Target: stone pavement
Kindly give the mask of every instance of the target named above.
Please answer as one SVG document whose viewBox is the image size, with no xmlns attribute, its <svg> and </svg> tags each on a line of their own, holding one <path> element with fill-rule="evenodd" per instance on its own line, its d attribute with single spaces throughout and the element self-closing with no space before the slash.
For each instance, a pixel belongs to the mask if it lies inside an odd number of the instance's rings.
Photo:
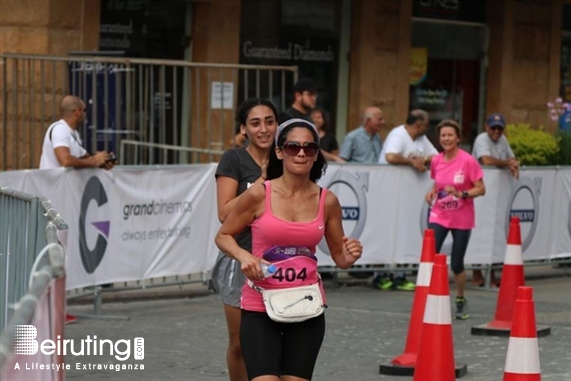
<svg viewBox="0 0 571 381">
<path fill-rule="evenodd" d="M 117 293 L 114 297 L 118 302 L 104 301 L 103 308 L 104 315 L 119 315 L 130 319 L 98 319 L 80 318 L 76 324 L 66 326 L 66 339 L 82 340 L 88 335 L 113 340 L 144 337 L 144 360 L 127 359 L 126 364 L 144 364 L 144 370 L 76 370 L 74 364 L 123 364 L 110 355 L 77 357 L 68 355 L 65 361 L 72 365 L 67 374 L 67 380 L 99 381 L 104 380 L 172 380 L 215 381 L 228 379 L 225 365 L 226 329 L 222 308 L 215 295 L 208 293 L 201 283 L 181 288 L 155 289 L 155 295 L 124 296 L 123 302 Z M 335 381 L 412 380 L 412 377 L 385 376 L 379 374 L 379 365 L 388 363 L 393 357 L 402 353 L 406 338 L 413 293 L 397 291 L 383 292 L 364 285 L 351 286 L 348 282 L 340 287 L 326 288 L 329 307 L 326 313 L 327 329 L 314 374 L 314 381 Z M 547 267 L 526 269 L 526 284 L 533 287 L 538 324 L 551 326 L 551 335 L 539 339 L 540 358 L 543 381 L 571 380 L 571 268 L 555 268 Z M 453 321 L 454 342 L 456 361 L 468 364 L 468 374 L 461 380 L 472 381 L 502 380 L 508 339 L 470 335 L 470 327 L 492 320 L 495 309 L 497 292 L 472 288 L 467 291 L 472 316 L 467 321 Z M 80 304 L 76 302 L 68 307 L 71 313 L 92 313 L 93 305 Z"/>
</svg>

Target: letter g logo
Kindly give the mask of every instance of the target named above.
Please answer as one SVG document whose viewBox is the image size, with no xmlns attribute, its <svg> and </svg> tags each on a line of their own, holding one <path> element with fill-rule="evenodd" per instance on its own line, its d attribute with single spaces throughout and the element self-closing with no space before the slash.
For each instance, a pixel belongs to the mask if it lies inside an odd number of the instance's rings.
<svg viewBox="0 0 571 381">
<path fill-rule="evenodd" d="M 100 206 L 104 205 L 108 200 L 106 193 L 100 181 L 97 177 L 93 176 L 87 181 L 81 201 L 79 223 L 79 246 L 82 263 L 86 272 L 90 274 L 94 272 L 100 263 L 105 253 L 107 245 L 107 240 L 102 234 L 98 234 L 95 246 L 93 250 L 89 249 L 86 238 L 86 216 L 89 204 L 93 200 Z M 93 225 L 107 236 L 109 232 L 109 221 L 94 222 Z"/>
</svg>

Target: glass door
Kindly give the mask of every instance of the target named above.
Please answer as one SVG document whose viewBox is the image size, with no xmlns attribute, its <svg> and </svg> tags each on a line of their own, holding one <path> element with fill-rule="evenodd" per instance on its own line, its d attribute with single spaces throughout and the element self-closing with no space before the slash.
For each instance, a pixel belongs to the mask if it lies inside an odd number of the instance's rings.
<svg viewBox="0 0 571 381">
<path fill-rule="evenodd" d="M 426 110 L 430 116 L 431 127 L 427 136 L 438 146 L 434 135 L 435 127 L 442 119 L 453 119 L 461 123 L 463 135 L 462 144 L 469 151 L 473 141 L 477 135 L 483 120 L 483 85 L 485 78 L 485 68 L 487 29 L 484 24 L 415 18 L 413 23 L 412 44 L 413 68 L 424 67 L 420 72 L 411 71 L 410 86 L 410 110 L 418 108 Z"/>
</svg>

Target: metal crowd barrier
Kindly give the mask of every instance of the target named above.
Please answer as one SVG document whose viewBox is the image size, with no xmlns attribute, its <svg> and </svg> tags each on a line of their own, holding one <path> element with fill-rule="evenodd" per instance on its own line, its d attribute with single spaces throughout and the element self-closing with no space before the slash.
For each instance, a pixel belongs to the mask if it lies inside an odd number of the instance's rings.
<svg viewBox="0 0 571 381">
<path fill-rule="evenodd" d="M 52 243 L 58 243 L 57 239 L 47 234 L 46 229 L 53 227 L 58 230 L 64 231 L 68 229 L 65 222 L 52 207 L 49 200 L 0 186 L 0 279 L 1 283 L 0 290 L 0 331 L 4 329 L 13 312 L 9 306 L 17 303 L 28 290 L 28 278 L 34 266 L 43 266 L 47 263 L 45 258 L 40 258 L 40 263 L 35 265 L 39 252 L 49 243 L 48 238 L 52 239 Z"/>
<path fill-rule="evenodd" d="M 94 56 L 71 56 L 63 57 L 10 54 L 0 55 L 0 80 L 1 106 L 0 140 L 2 147 L 0 158 L 0 170 L 38 168 L 44 134 L 48 126 L 59 118 L 59 102 L 65 94 L 73 94 L 85 100 L 87 111 L 86 121 L 80 131 L 84 145 L 89 152 L 104 150 L 117 152 L 123 139 L 147 143 L 220 150 L 229 147 L 235 133 L 234 110 L 244 100 L 251 97 L 270 98 L 281 110 L 287 107 L 286 97 L 298 75 L 297 66 L 275 66 L 199 63 L 186 61 Z M 207 161 L 208 155 L 193 156 L 192 161 L 184 155 L 168 156 L 168 152 L 150 147 L 144 152 L 146 164 L 164 163 L 175 164 Z M 131 157 L 122 160 L 131 165 Z"/>
<path fill-rule="evenodd" d="M 135 165 L 145 165 L 144 158 L 145 158 L 144 151 L 150 149 L 158 149 L 164 151 L 162 162 L 155 164 L 163 165 L 168 164 L 166 160 L 169 150 L 177 159 L 174 160 L 180 160 L 182 155 L 188 153 L 192 154 L 191 162 L 198 162 L 198 154 L 204 154 L 209 156 L 209 162 L 217 162 L 224 152 L 223 150 L 219 150 L 177 146 L 171 145 L 151 143 L 147 143 L 130 140 L 122 140 L 119 152 L 119 163 L 122 165 L 130 164 Z M 131 161 L 127 163 L 126 157 L 130 157 Z"/>
<path fill-rule="evenodd" d="M 0 300 L 0 329 L 2 333 L 0 341 L 0 379 L 21 379 L 13 373 L 15 367 L 11 366 L 18 354 L 13 352 L 14 331 L 17 325 L 39 324 L 49 328 L 38 334 L 38 338 L 53 339 L 58 335 L 63 336 L 65 305 L 65 254 L 63 246 L 59 242 L 58 231 L 65 232 L 68 228 L 65 222 L 52 207 L 49 200 L 2 187 L 0 191 L 0 273 L 2 281 Z M 60 372 L 44 379 L 64 380 L 63 372 Z M 53 355 L 54 362 L 62 362 L 64 357 Z"/>
</svg>

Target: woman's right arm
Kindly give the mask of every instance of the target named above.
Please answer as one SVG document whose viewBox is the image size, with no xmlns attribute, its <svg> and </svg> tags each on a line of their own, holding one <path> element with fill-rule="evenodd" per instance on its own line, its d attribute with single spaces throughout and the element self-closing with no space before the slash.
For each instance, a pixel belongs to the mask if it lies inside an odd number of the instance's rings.
<svg viewBox="0 0 571 381">
<path fill-rule="evenodd" d="M 216 179 L 217 189 L 217 203 L 218 217 L 220 222 L 223 223 L 230 213 L 241 195 L 237 195 L 239 186 L 238 181 L 232 177 L 219 174 Z M 263 183 L 267 177 L 267 160 L 261 169 L 261 176 L 256 179 L 253 184 L 254 185 Z M 238 171 L 238 168 L 233 171 Z"/>
<path fill-rule="evenodd" d="M 245 276 L 253 280 L 258 280 L 263 279 L 263 274 L 260 265 L 260 259 L 240 247 L 234 237 L 254 221 L 263 211 L 265 204 L 265 190 L 263 186 L 253 186 L 239 197 L 217 234 L 215 238 L 215 243 L 222 252 L 241 263 L 241 269 Z"/>
<path fill-rule="evenodd" d="M 230 213 L 240 196 L 241 195 L 237 195 L 238 187 L 238 181 L 230 177 L 222 176 L 218 176 L 216 180 L 217 194 L 217 201 L 218 217 L 220 222 L 223 223 Z"/>
</svg>

